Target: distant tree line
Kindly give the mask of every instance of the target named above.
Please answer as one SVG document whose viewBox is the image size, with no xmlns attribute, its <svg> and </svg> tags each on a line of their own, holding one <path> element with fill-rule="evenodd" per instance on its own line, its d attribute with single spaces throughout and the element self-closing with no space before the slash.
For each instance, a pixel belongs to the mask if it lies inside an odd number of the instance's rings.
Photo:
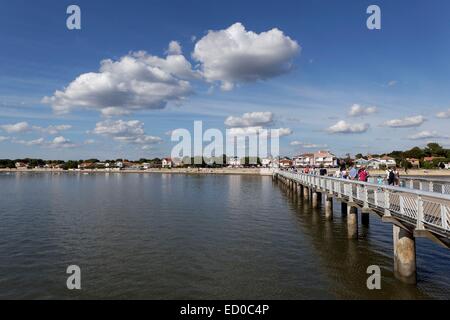
<svg viewBox="0 0 450 320">
<path fill-rule="evenodd" d="M 146 163 L 150 165 L 150 167 L 161 167 L 163 159 L 158 158 L 150 159 L 142 158 L 137 161 L 130 161 L 127 159 L 120 159 L 100 161 L 101 160 L 95 158 L 84 160 L 69 160 L 65 161 L 61 160 L 47 160 L 26 158 L 24 159 L 0 159 L 0 168 L 15 168 L 18 162 L 23 163 L 30 169 L 38 167 L 43 167 L 47 165 L 52 167 L 57 166 L 64 170 L 77 169 L 82 164 L 93 164 L 97 168 L 103 168 L 107 163 L 113 165 L 118 162 L 126 163 L 127 162 L 137 163 L 141 164 Z M 182 167 L 214 168 L 218 168 L 228 166 L 228 157 L 225 155 L 211 158 L 195 157 L 184 157 L 178 165 Z M 241 165 L 245 167 L 252 167 L 261 165 L 261 159 L 254 157 L 245 157 L 241 159 Z"/>
<path fill-rule="evenodd" d="M 419 160 L 420 166 L 421 168 L 428 169 L 443 168 L 445 163 L 450 163 L 450 149 L 447 149 L 437 143 L 428 143 L 426 147 L 422 148 L 418 147 L 415 147 L 409 150 L 403 151 L 392 151 L 391 153 L 383 154 L 371 154 L 371 158 L 376 158 L 386 156 L 386 155 L 392 158 L 394 158 L 398 165 L 404 168 L 412 168 L 412 163 L 406 159 L 415 159 Z M 361 154 L 357 154 L 355 157 L 356 159 L 367 158 Z M 434 159 L 430 161 L 425 161 L 425 157 L 433 157 Z"/>
</svg>

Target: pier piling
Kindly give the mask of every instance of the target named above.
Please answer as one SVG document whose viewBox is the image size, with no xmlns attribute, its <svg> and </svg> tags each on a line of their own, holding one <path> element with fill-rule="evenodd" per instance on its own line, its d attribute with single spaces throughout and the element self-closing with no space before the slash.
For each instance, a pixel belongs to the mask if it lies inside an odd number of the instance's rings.
<svg viewBox="0 0 450 320">
<path fill-rule="evenodd" d="M 309 200 L 309 195 L 310 191 L 308 187 L 304 187 L 304 198 L 305 200 Z"/>
<path fill-rule="evenodd" d="M 325 196 L 325 215 L 327 220 L 332 220 L 333 218 L 333 199 L 331 195 L 327 194 Z"/>
<path fill-rule="evenodd" d="M 322 195 L 325 199 L 325 216 L 327 220 L 333 220 L 333 196 L 341 202 L 341 214 L 347 225 L 348 239 L 358 239 L 358 208 L 361 208 L 361 225 L 369 226 L 369 218 L 371 213 L 379 215 L 384 222 L 393 223 L 393 228 L 394 273 L 396 278 L 408 284 L 417 284 L 416 257 L 416 249 L 415 236 L 425 236 L 450 249 L 450 224 L 448 220 L 448 212 L 450 212 L 449 196 L 434 192 L 432 188 L 428 191 L 403 189 L 400 193 L 397 187 L 377 185 L 375 189 L 373 184 L 330 177 L 325 177 L 296 173 L 278 171 L 276 178 L 303 198 L 301 205 L 305 213 L 310 211 L 310 199 L 313 209 L 322 205 Z M 314 214 L 312 221 L 316 222 L 320 221 L 319 216 Z"/>
<path fill-rule="evenodd" d="M 348 238 L 351 239 L 357 239 L 358 237 L 358 212 L 357 207 L 350 205 L 348 207 L 347 225 L 348 231 Z"/>
<path fill-rule="evenodd" d="M 319 199 L 318 199 L 319 197 L 318 192 L 314 191 L 312 193 L 312 206 L 313 208 L 317 208 L 319 205 Z"/>
<path fill-rule="evenodd" d="M 361 224 L 367 227 L 368 226 L 369 226 L 370 217 L 370 213 L 366 210 L 362 209 L 361 212 Z"/>
<path fill-rule="evenodd" d="M 341 212 L 342 216 L 346 216 L 347 214 L 347 203 L 343 201 L 341 203 Z"/>
<path fill-rule="evenodd" d="M 415 239 L 412 233 L 398 226 L 393 225 L 393 234 L 394 256 L 394 273 L 397 278 L 402 281 L 409 284 L 416 284 L 416 256 Z"/>
</svg>

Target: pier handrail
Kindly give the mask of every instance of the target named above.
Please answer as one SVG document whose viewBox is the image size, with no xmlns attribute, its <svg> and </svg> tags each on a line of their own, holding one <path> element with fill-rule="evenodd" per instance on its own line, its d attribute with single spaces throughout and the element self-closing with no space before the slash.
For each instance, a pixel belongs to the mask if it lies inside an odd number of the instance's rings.
<svg viewBox="0 0 450 320">
<path fill-rule="evenodd" d="M 450 181 L 448 180 L 437 179 L 431 176 L 426 178 L 419 177 L 401 176 L 400 179 L 402 186 L 409 189 L 426 191 L 435 192 L 443 194 L 450 194 Z M 369 176 L 369 180 L 373 180 L 379 178 L 384 178 L 384 175 L 375 175 L 370 177 Z"/>
<path fill-rule="evenodd" d="M 416 230 L 425 230 L 445 238 L 450 239 L 450 195 L 414 189 L 383 185 L 333 177 L 291 172 L 275 169 L 274 173 L 297 182 L 306 186 L 320 190 L 358 204 L 365 208 L 380 212 L 386 215 L 390 215 L 396 217 Z"/>
</svg>

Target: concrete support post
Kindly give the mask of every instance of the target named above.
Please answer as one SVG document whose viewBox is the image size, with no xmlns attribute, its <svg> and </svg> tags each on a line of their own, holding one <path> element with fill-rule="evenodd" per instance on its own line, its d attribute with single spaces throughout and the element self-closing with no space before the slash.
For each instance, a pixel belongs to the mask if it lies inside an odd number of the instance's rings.
<svg viewBox="0 0 450 320">
<path fill-rule="evenodd" d="M 357 239 L 358 237 L 358 211 L 356 207 L 352 206 L 348 206 L 347 226 L 348 232 L 348 238 L 351 239 Z"/>
<path fill-rule="evenodd" d="M 416 256 L 415 239 L 412 233 L 399 227 L 394 224 L 393 229 L 394 260 L 394 273 L 397 278 L 402 281 L 409 284 L 416 284 Z"/>
<path fill-rule="evenodd" d="M 327 220 L 332 220 L 333 218 L 333 200 L 332 196 L 327 194 L 325 198 L 325 215 Z"/>
<path fill-rule="evenodd" d="M 370 215 L 370 214 L 367 210 L 366 212 L 363 208 L 363 210 L 361 210 L 361 221 L 362 225 L 367 226 L 369 225 L 370 217 L 369 219 Z"/>
<path fill-rule="evenodd" d="M 305 200 L 309 200 L 309 189 L 308 187 L 304 187 L 304 198 Z"/>
<path fill-rule="evenodd" d="M 317 208 L 318 206 L 318 196 L 319 198 L 318 192 L 314 191 L 312 193 L 312 206 L 313 208 Z"/>
<path fill-rule="evenodd" d="M 343 216 L 346 216 L 347 214 L 347 203 L 345 202 L 341 202 L 341 212 Z"/>
</svg>

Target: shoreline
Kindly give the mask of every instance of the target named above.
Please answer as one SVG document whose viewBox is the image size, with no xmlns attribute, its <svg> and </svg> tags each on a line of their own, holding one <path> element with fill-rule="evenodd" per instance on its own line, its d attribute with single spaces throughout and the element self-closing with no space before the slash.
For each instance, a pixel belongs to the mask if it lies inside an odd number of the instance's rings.
<svg viewBox="0 0 450 320">
<path fill-rule="evenodd" d="M 103 169 L 87 170 L 72 170 L 50 169 L 0 169 L 0 173 L 47 173 L 70 174 L 135 174 L 180 174 L 203 175 L 246 175 L 269 176 L 273 175 L 270 169 L 262 168 L 222 168 L 218 169 L 204 168 L 196 169 L 198 168 L 174 168 L 172 169 L 158 169 L 136 170 L 107 170 Z"/>
<path fill-rule="evenodd" d="M 98 174 L 114 173 L 123 174 L 143 174 L 147 173 L 162 174 L 194 174 L 205 175 L 209 174 L 236 175 L 252 175 L 267 176 L 272 175 L 271 169 L 265 168 L 176 168 L 168 169 L 156 168 L 144 170 L 109 170 L 105 169 L 83 170 L 42 169 L 10 169 L 0 168 L 0 173 L 65 173 Z M 407 175 L 404 171 L 400 171 L 400 177 L 450 177 L 450 170 L 440 170 L 434 169 L 432 170 L 418 169 L 408 170 Z M 369 170 L 369 174 L 372 176 L 383 176 L 386 174 L 384 170 Z M 330 169 L 329 172 L 335 172 L 336 169 Z"/>
</svg>

